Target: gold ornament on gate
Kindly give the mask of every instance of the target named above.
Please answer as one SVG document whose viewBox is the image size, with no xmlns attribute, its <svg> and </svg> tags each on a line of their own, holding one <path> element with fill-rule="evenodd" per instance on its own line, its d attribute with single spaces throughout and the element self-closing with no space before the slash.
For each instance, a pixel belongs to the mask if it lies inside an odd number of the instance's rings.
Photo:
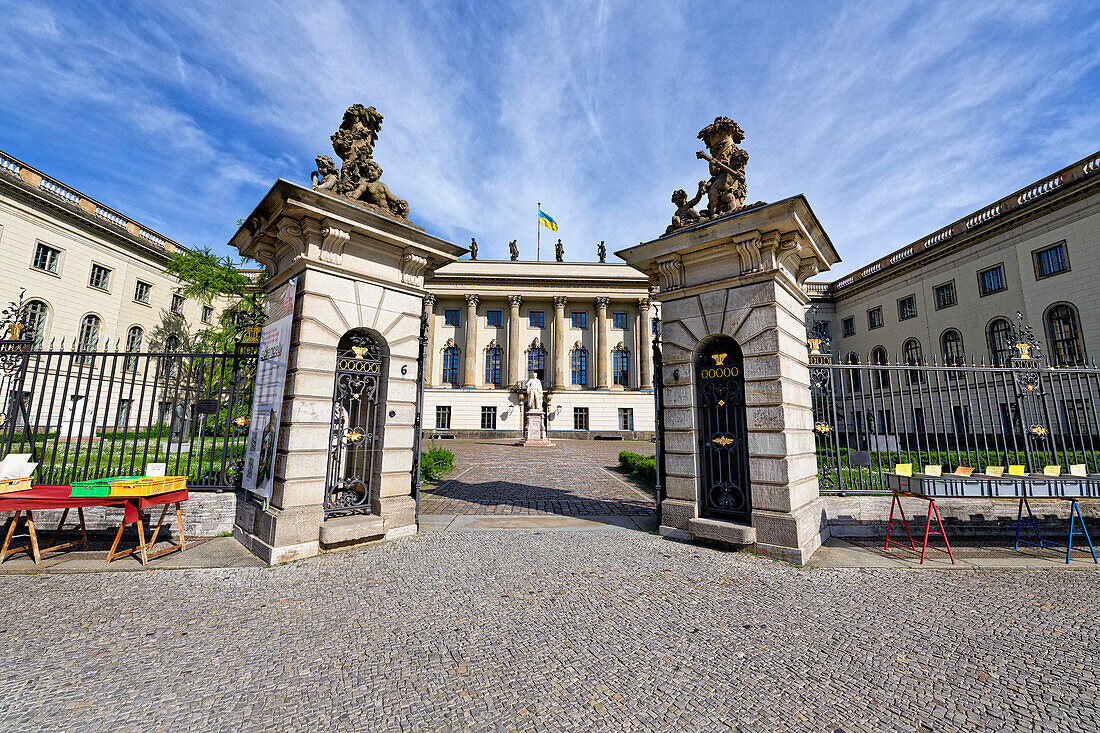
<svg viewBox="0 0 1100 733">
<path fill-rule="evenodd" d="M 720 354 L 716 354 L 712 355 L 713 360 L 714 359 L 716 366 L 723 366 L 725 358 L 729 355 L 726 353 L 722 353 Z"/>
<path fill-rule="evenodd" d="M 353 443 L 359 440 L 363 437 L 363 433 L 355 430 L 345 431 L 345 438 L 349 443 Z"/>
<path fill-rule="evenodd" d="M 734 440 L 726 436 L 721 436 L 712 440 L 713 442 L 723 447 L 726 447 L 734 442 Z"/>
<path fill-rule="evenodd" d="M 810 350 L 811 355 L 817 355 L 821 353 L 820 348 L 823 339 L 817 338 L 809 338 L 808 341 L 811 351 Z"/>
<path fill-rule="evenodd" d="M 1031 344 L 1022 342 L 1015 345 L 1018 350 L 1020 354 L 1020 359 L 1028 359 L 1031 346 Z"/>
<path fill-rule="evenodd" d="M 239 427 L 245 427 L 249 422 L 249 418 L 245 416 L 240 416 L 234 420 L 234 424 L 235 424 Z"/>
<path fill-rule="evenodd" d="M 351 349 L 355 354 L 357 359 L 362 359 L 366 353 L 368 349 L 364 346 L 352 346 Z"/>
<path fill-rule="evenodd" d="M 831 427 L 827 423 L 823 422 L 815 423 L 814 430 L 822 435 L 826 435 L 831 431 Z"/>
</svg>

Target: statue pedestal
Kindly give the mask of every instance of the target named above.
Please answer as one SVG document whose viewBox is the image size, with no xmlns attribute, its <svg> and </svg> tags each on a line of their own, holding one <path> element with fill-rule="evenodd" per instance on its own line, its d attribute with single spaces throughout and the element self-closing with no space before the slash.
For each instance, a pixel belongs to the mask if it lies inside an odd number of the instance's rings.
<svg viewBox="0 0 1100 733">
<path fill-rule="evenodd" d="M 554 444 L 548 439 L 545 424 L 545 412 L 542 410 L 528 410 L 526 416 L 526 421 L 524 431 L 524 439 L 516 445 L 527 446 L 546 447 Z"/>
</svg>

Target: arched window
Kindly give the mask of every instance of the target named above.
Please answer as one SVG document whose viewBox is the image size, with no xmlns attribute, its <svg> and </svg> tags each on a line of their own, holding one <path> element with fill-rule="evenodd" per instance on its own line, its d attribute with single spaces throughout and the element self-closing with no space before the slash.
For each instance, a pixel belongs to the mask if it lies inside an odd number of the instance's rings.
<svg viewBox="0 0 1100 733">
<path fill-rule="evenodd" d="M 888 365 L 888 358 L 886 350 L 883 347 L 879 346 L 873 349 L 871 356 L 872 365 Z M 888 370 L 881 369 L 879 370 L 874 370 L 876 386 L 883 388 L 890 388 L 890 375 Z"/>
<path fill-rule="evenodd" d="M 582 348 L 577 347 L 573 350 L 571 356 L 571 381 L 573 385 L 585 386 L 587 379 L 587 352 Z"/>
<path fill-rule="evenodd" d="M 949 329 L 941 335 L 941 348 L 945 366 L 964 366 L 964 354 L 962 337 L 958 330 L 954 329 Z"/>
<path fill-rule="evenodd" d="M 486 350 L 485 363 L 485 382 L 488 384 L 501 385 L 501 379 L 502 350 L 498 347 L 491 347 Z"/>
<path fill-rule="evenodd" d="M 101 323 L 100 318 L 93 314 L 88 314 L 82 319 L 78 336 L 77 349 L 81 351 L 92 351 L 97 348 Z"/>
<path fill-rule="evenodd" d="M 1051 363 L 1055 366 L 1077 366 L 1083 364 L 1085 360 L 1084 350 L 1080 334 L 1076 309 L 1071 304 L 1061 303 L 1050 307 L 1046 314 L 1046 325 L 1051 348 Z"/>
<path fill-rule="evenodd" d="M 444 383 L 459 384 L 459 348 L 452 346 L 443 349 L 443 367 L 442 380 Z"/>
<path fill-rule="evenodd" d="M 541 382 L 544 381 L 545 355 L 545 350 L 540 347 L 534 347 L 528 350 L 528 379 L 535 377 L 539 378 Z"/>
<path fill-rule="evenodd" d="M 32 349 L 40 349 L 44 339 L 48 316 L 48 306 L 42 300 L 30 300 L 25 307 L 25 313 L 26 337 L 33 339 Z"/>
<path fill-rule="evenodd" d="M 923 363 L 923 357 L 920 342 L 914 338 L 910 338 L 904 344 L 904 351 L 906 364 L 912 367 L 920 367 Z M 907 369 L 908 381 L 912 383 L 924 382 L 924 374 L 919 368 Z"/>
<path fill-rule="evenodd" d="M 857 392 L 862 390 L 860 369 L 851 369 L 849 370 L 843 370 L 847 373 L 847 378 L 853 392 Z M 844 358 L 844 364 L 856 365 L 861 364 L 858 355 L 854 351 L 848 353 Z"/>
<path fill-rule="evenodd" d="M 138 326 L 133 326 L 128 330 L 125 349 L 128 354 L 134 354 L 141 351 L 144 333 L 142 328 Z M 129 355 L 124 359 L 124 371 L 133 371 L 137 365 L 137 357 Z"/>
<path fill-rule="evenodd" d="M 613 382 L 615 385 L 628 386 L 629 382 L 629 354 L 625 348 L 617 348 L 612 352 Z"/>
<path fill-rule="evenodd" d="M 1004 318 L 998 318 L 989 323 L 987 330 L 988 343 L 992 365 L 996 367 L 1005 367 L 1009 365 L 1014 352 L 1011 322 Z"/>
</svg>

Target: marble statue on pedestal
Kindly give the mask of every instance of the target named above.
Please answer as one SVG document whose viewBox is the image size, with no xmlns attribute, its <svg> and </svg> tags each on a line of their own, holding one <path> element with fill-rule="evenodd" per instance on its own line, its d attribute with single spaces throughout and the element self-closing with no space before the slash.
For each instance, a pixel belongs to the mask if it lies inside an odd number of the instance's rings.
<svg viewBox="0 0 1100 733">
<path fill-rule="evenodd" d="M 549 446 L 553 445 L 547 434 L 545 407 L 546 403 L 545 395 L 541 381 L 536 375 L 527 380 L 525 387 L 526 392 L 525 403 L 527 408 L 525 419 L 523 439 L 518 445 L 527 446 Z"/>
<path fill-rule="evenodd" d="M 544 392 L 542 382 L 535 376 L 528 379 L 526 386 L 526 400 L 528 409 L 543 411 L 545 407 L 545 403 Z"/>
</svg>

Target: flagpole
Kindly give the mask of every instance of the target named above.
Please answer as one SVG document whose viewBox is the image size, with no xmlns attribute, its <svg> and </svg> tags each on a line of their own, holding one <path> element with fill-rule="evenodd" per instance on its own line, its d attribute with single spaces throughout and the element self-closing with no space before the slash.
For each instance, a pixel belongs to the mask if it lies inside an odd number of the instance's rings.
<svg viewBox="0 0 1100 733">
<path fill-rule="evenodd" d="M 537 251 L 536 260 L 540 262 L 540 246 L 541 224 L 541 202 L 537 202 L 537 209 L 536 226 L 537 236 Z"/>
</svg>

